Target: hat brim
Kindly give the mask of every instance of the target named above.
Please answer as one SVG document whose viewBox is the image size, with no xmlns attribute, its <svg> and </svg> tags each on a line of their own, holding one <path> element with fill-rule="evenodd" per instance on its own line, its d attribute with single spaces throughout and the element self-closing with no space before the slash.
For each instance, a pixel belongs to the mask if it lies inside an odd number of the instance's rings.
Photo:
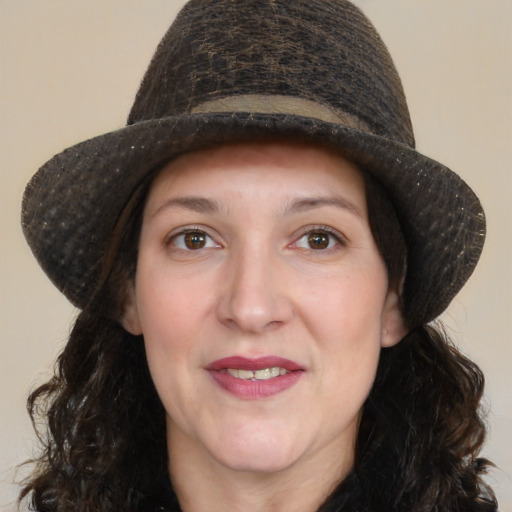
<svg viewBox="0 0 512 512">
<path fill-rule="evenodd" d="M 269 137 L 290 138 L 307 142 L 325 144 L 338 149 L 344 156 L 375 177 L 386 190 L 394 205 L 407 243 L 409 259 L 403 299 L 422 305 L 411 309 L 424 311 L 423 318 L 413 319 L 413 323 L 425 323 L 435 318 L 444 310 L 472 273 L 482 250 L 485 234 L 485 219 L 480 202 L 468 185 L 456 174 L 441 164 L 398 142 L 333 123 L 296 115 L 240 113 L 189 114 L 141 122 L 88 140 L 71 147 L 49 160 L 34 176 L 25 191 L 22 209 L 22 223 L 26 238 L 40 264 L 53 282 L 74 305 L 84 309 L 92 296 L 100 275 L 99 263 L 120 214 L 133 192 L 144 177 L 181 153 L 218 144 Z"/>
</svg>

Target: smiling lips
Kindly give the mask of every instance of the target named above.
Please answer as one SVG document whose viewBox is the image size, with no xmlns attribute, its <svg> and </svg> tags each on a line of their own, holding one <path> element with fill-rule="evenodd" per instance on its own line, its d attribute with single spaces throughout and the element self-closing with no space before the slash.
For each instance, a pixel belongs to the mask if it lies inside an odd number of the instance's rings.
<svg viewBox="0 0 512 512">
<path fill-rule="evenodd" d="M 287 359 L 273 356 L 254 359 L 249 359 L 238 356 L 234 356 L 213 361 L 206 369 L 221 388 L 240 398 L 255 400 L 270 397 L 288 389 L 300 379 L 304 373 L 305 369 L 296 363 Z"/>
</svg>

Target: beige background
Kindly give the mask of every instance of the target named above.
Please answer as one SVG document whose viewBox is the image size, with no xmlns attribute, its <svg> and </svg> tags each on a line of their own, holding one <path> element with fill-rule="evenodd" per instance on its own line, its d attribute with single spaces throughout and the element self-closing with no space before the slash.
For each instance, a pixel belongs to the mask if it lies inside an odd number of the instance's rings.
<svg viewBox="0 0 512 512">
<path fill-rule="evenodd" d="M 0 117 L 1 199 L 0 304 L 1 345 L 0 362 L 0 511 L 14 510 L 14 466 L 31 455 L 34 437 L 23 406 L 28 389 L 47 376 L 52 363 L 67 335 L 74 311 L 45 278 L 26 246 L 19 227 L 19 205 L 24 186 L 37 167 L 63 148 L 91 136 L 122 126 L 145 68 L 156 45 L 183 1 L 171 0 L 0 0 L 0 53 L 1 62 Z M 512 0 L 361 0 L 357 2 L 374 22 L 389 47 L 402 76 L 414 122 L 419 149 L 456 170 L 480 195 L 488 216 L 489 234 L 482 261 L 469 283 L 443 317 L 463 350 L 478 362 L 486 372 L 491 435 L 484 453 L 500 467 L 490 477 L 500 498 L 502 511 L 512 511 L 512 381 L 511 374 L 512 262 L 511 152 L 512 126 Z"/>
</svg>

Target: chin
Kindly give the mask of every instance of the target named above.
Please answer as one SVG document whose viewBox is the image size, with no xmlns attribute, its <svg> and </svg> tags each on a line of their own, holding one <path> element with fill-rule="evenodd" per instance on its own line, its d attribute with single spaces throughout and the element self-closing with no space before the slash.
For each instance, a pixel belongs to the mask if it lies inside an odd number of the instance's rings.
<svg viewBox="0 0 512 512">
<path fill-rule="evenodd" d="M 301 444 L 292 440 L 289 432 L 280 432 L 275 430 L 245 429 L 235 435 L 227 435 L 209 451 L 217 461 L 225 467 L 237 471 L 243 472 L 272 473 L 282 471 L 293 465 L 300 457 L 300 451 L 296 448 Z"/>
<path fill-rule="evenodd" d="M 222 454 L 218 460 L 221 465 L 233 471 L 251 473 L 270 474 L 280 472 L 285 470 L 292 466 L 296 458 L 287 454 L 263 453 L 261 449 L 254 452 Z"/>
</svg>

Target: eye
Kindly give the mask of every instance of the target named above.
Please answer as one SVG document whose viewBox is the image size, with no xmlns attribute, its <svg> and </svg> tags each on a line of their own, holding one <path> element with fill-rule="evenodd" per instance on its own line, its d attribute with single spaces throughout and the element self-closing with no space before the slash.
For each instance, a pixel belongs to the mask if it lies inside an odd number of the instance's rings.
<svg viewBox="0 0 512 512">
<path fill-rule="evenodd" d="M 294 243 L 295 246 L 306 249 L 311 249 L 316 251 L 320 251 L 333 248 L 342 243 L 342 237 L 341 235 L 326 228 L 318 229 L 311 230 L 306 233 Z"/>
<path fill-rule="evenodd" d="M 201 249 L 215 247 L 219 247 L 209 235 L 203 231 L 199 230 L 192 230 L 190 231 L 182 232 L 175 235 L 170 239 L 170 244 L 176 248 L 183 250 L 190 251 L 200 250 Z"/>
</svg>

